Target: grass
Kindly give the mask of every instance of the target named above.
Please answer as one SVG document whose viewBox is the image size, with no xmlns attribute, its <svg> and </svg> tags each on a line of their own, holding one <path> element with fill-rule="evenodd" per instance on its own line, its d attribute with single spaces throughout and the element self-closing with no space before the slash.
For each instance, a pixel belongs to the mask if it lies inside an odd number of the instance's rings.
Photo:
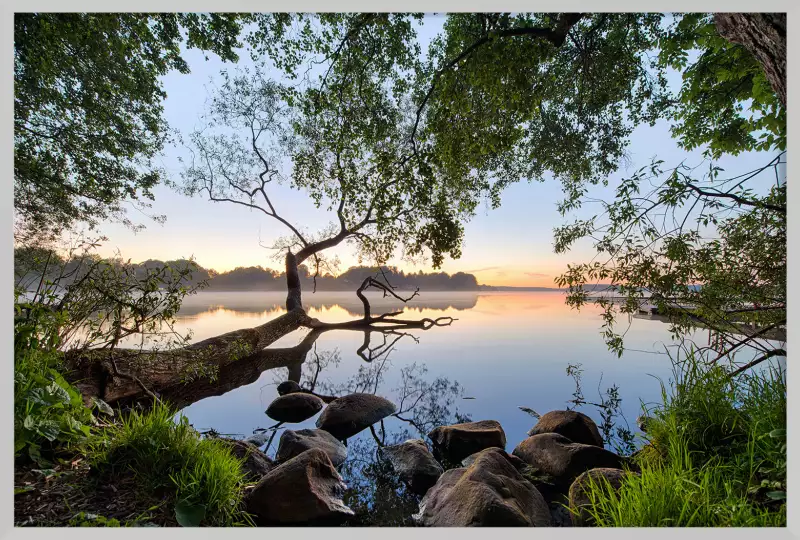
<svg viewBox="0 0 800 540">
<path fill-rule="evenodd" d="M 121 475 L 134 475 L 137 484 L 144 492 L 161 494 L 174 500 L 177 521 L 181 524 L 223 526 L 250 524 L 249 518 L 242 508 L 242 487 L 245 482 L 239 461 L 223 442 L 210 439 L 202 439 L 183 416 L 175 423 L 175 412 L 167 405 L 156 403 L 146 414 L 134 411 L 92 443 L 91 452 L 92 464 L 103 478 L 112 479 Z"/>
<path fill-rule="evenodd" d="M 660 526 L 786 526 L 786 386 L 785 373 L 775 368 L 731 380 L 722 367 L 708 367 L 690 358 L 676 366 L 674 390 L 669 394 L 662 383 L 662 404 L 651 413 L 653 420 L 648 426 L 649 445 L 635 457 L 641 469 L 641 476 L 628 475 L 617 493 L 604 481 L 590 481 L 586 491 L 590 505 L 585 509 L 597 526 L 617 527 Z"/>
</svg>

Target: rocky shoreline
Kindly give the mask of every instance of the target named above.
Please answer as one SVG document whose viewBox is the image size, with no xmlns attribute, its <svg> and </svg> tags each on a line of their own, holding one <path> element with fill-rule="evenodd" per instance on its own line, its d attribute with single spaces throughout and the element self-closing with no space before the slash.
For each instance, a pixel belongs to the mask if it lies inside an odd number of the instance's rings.
<svg viewBox="0 0 800 540">
<path fill-rule="evenodd" d="M 501 425 L 492 419 L 436 427 L 428 435 L 431 445 L 419 439 L 382 447 L 380 451 L 409 490 L 421 498 L 418 513 L 412 516 L 419 526 L 591 526 L 591 519 L 583 509 L 588 502 L 585 490 L 586 482 L 606 479 L 613 489 L 618 489 L 625 475 L 638 473 L 630 460 L 605 449 L 596 424 L 586 415 L 573 411 L 552 411 L 541 416 L 526 438 L 509 454 L 505 451 L 506 436 Z M 346 440 L 394 413 L 397 407 L 384 398 L 371 394 L 352 394 L 335 399 L 327 404 L 296 386 L 283 388 L 285 392 L 268 407 L 267 415 L 280 422 L 301 422 L 323 410 L 317 420 L 317 429 L 287 430 L 281 435 L 275 461 L 271 460 L 254 444 L 243 441 L 230 441 L 235 454 L 244 460 L 244 466 L 255 483 L 246 494 L 247 509 L 258 525 L 346 525 L 358 517 L 342 500 L 347 488 L 338 470 L 347 457 Z"/>
</svg>

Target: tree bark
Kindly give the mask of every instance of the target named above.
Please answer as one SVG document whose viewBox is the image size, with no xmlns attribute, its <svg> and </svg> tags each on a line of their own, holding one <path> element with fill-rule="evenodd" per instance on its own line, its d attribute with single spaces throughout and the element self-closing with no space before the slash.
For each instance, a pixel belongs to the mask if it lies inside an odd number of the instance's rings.
<svg viewBox="0 0 800 540">
<path fill-rule="evenodd" d="M 786 107 L 787 66 L 786 61 L 786 13 L 716 13 L 714 17 L 714 23 L 720 35 L 729 41 L 744 46 L 756 59 L 761 65 L 772 87 L 784 107 Z"/>
<path fill-rule="evenodd" d="M 258 327 L 234 331 L 199 342 L 180 349 L 168 351 L 143 351 L 135 349 L 100 349 L 68 352 L 65 359 L 69 370 L 67 377 L 81 391 L 85 398 L 98 397 L 109 403 L 139 397 L 145 393 L 142 385 L 151 391 L 158 392 L 178 384 L 182 384 L 188 373 L 201 364 L 222 368 L 234 362 L 264 353 L 268 355 L 280 354 L 280 349 L 267 353 L 263 349 L 278 339 L 303 326 L 310 327 L 313 321 L 301 309 L 291 311 Z"/>
<path fill-rule="evenodd" d="M 292 347 L 271 349 L 265 349 L 249 357 L 233 362 L 221 367 L 214 381 L 204 378 L 194 381 L 190 384 L 179 383 L 163 389 L 159 392 L 161 399 L 169 403 L 177 409 L 181 409 L 208 397 L 221 395 L 227 392 L 256 381 L 264 371 L 284 367 L 291 371 L 300 371 L 314 343 L 322 332 L 312 330 L 300 343 Z M 140 393 L 136 398 L 146 398 Z"/>
<path fill-rule="evenodd" d="M 285 260 L 286 269 L 287 289 L 288 291 L 286 305 L 287 311 L 291 311 L 295 309 L 302 309 L 301 285 L 299 275 L 297 257 L 290 251 L 288 251 Z"/>
</svg>

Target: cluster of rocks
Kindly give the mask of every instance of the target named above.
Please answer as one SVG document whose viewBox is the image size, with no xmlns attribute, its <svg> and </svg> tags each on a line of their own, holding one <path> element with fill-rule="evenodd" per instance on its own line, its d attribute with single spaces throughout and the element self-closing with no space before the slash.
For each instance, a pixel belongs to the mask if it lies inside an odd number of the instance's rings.
<svg viewBox="0 0 800 540">
<path fill-rule="evenodd" d="M 317 429 L 286 430 L 281 434 L 274 462 L 253 444 L 243 441 L 231 441 L 235 454 L 242 459 L 249 478 L 257 483 L 249 491 L 246 498 L 247 510 L 260 525 L 337 524 L 355 514 L 342 500 L 346 487 L 337 469 L 347 459 L 347 448 L 344 441 L 397 411 L 396 406 L 388 400 L 372 394 L 356 393 L 334 399 L 326 406 L 325 400 L 303 389 L 294 382 L 289 381 L 278 386 L 279 395 L 265 411 L 269 417 L 281 423 L 298 423 L 309 419 L 322 411 L 316 422 Z"/>
<path fill-rule="evenodd" d="M 552 411 L 542 416 L 523 441 L 510 454 L 505 451 L 506 436 L 499 422 L 487 420 L 438 427 L 429 433 L 431 448 L 422 440 L 411 440 L 381 449 L 400 479 L 421 499 L 415 519 L 424 526 L 591 526 L 591 519 L 585 510 L 588 500 L 585 489 L 590 479 L 596 482 L 603 478 L 616 490 L 626 474 L 637 474 L 626 469 L 626 459 L 605 449 L 596 424 L 586 415 L 573 411 Z M 287 430 L 281 436 L 274 463 L 253 444 L 241 441 L 231 442 L 235 454 L 244 459 L 244 468 L 256 483 L 247 496 L 247 509 L 261 525 L 316 524 L 339 524 L 355 514 L 342 500 L 346 487 L 337 469 L 347 458 L 346 440 L 396 411 L 395 405 L 383 398 L 370 394 L 353 394 L 332 400 L 316 420 L 317 429 Z M 266 411 L 269 416 L 281 422 L 297 422 L 308 419 L 324 408 L 324 402 L 312 394 L 293 389 L 275 400 Z"/>
</svg>

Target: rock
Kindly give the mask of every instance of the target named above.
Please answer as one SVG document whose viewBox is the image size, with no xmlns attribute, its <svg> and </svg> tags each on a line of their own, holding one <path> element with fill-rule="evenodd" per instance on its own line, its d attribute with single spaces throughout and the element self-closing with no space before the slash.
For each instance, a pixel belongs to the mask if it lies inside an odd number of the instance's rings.
<svg viewBox="0 0 800 540">
<path fill-rule="evenodd" d="M 423 440 L 416 439 L 406 441 L 400 444 L 384 447 L 383 451 L 402 480 L 407 483 L 411 491 L 422 496 L 433 486 L 444 471 L 442 467 L 434 458 Z"/>
<path fill-rule="evenodd" d="M 288 380 L 281 383 L 277 386 L 277 391 L 280 396 L 303 391 L 302 390 L 298 383 L 292 380 Z"/>
<path fill-rule="evenodd" d="M 570 510 L 561 502 L 554 502 L 549 503 L 550 514 L 553 527 L 573 527 Z"/>
<path fill-rule="evenodd" d="M 512 454 L 510 454 L 503 452 L 506 457 L 517 470 L 521 470 L 528 465 L 518 457 Z M 466 458 L 461 462 L 462 467 L 468 467 L 474 462 L 477 457 L 481 452 L 477 452 L 472 454 Z"/>
<path fill-rule="evenodd" d="M 340 441 L 349 438 L 384 418 L 392 414 L 397 410 L 395 405 L 384 398 L 373 394 L 355 393 L 335 399 L 330 403 L 317 420 L 316 426 L 330 433 Z"/>
<path fill-rule="evenodd" d="M 501 449 L 489 448 L 480 453 L 469 467 L 448 470 L 439 479 L 435 486 L 430 489 L 421 504 L 418 518 L 424 526 L 551 526 L 550 513 L 547 504 L 533 485 L 522 477 Z"/>
<path fill-rule="evenodd" d="M 312 417 L 320 411 L 324 407 L 324 402 L 319 398 L 311 394 L 305 393 L 292 393 L 277 397 L 267 408 L 266 413 L 269 417 L 280 422 L 288 422 L 292 423 L 301 422 Z"/>
<path fill-rule="evenodd" d="M 552 478 L 555 484 L 562 490 L 566 490 L 578 475 L 593 468 L 603 467 L 620 468 L 625 459 L 601 447 L 573 442 L 565 436 L 555 433 L 543 433 L 529 437 L 521 442 L 512 453 L 517 456 L 540 472 Z"/>
<path fill-rule="evenodd" d="M 574 411 L 562 411 L 552 411 L 542 415 L 537 423 L 528 433 L 529 436 L 545 433 L 557 433 L 566 437 L 573 442 L 592 445 L 600 447 L 604 447 L 603 441 L 595 422 L 585 414 Z"/>
<path fill-rule="evenodd" d="M 232 439 L 220 438 L 218 440 L 222 442 L 228 446 L 234 456 L 243 461 L 242 468 L 249 480 L 257 480 L 261 478 L 274 468 L 274 462 L 256 446 L 246 441 L 241 441 Z"/>
<path fill-rule="evenodd" d="M 346 486 L 325 452 L 319 449 L 310 449 L 275 468 L 263 477 L 247 497 L 247 511 L 255 516 L 259 524 L 290 524 L 334 521 L 355 514 L 352 510 L 343 503 L 342 499 Z"/>
<path fill-rule="evenodd" d="M 439 459 L 443 459 L 455 464 L 472 454 L 491 447 L 505 448 L 506 442 L 505 434 L 499 423 L 493 420 L 480 421 L 437 427 L 428 434 L 433 444 L 434 455 Z"/>
<path fill-rule="evenodd" d="M 603 482 L 603 479 L 607 480 L 611 487 L 615 491 L 620 489 L 625 476 L 631 474 L 639 476 L 638 473 L 630 472 L 614 468 L 594 468 L 579 475 L 572 484 L 569 489 L 569 506 L 573 525 L 577 527 L 591 526 L 593 522 L 592 518 L 586 510 L 590 503 L 587 493 L 589 478 L 593 480 L 595 484 Z"/>
<path fill-rule="evenodd" d="M 326 453 L 334 466 L 337 467 L 345 461 L 347 456 L 347 448 L 338 440 L 332 435 L 326 431 L 318 429 L 303 429 L 301 430 L 287 430 L 281 435 L 276 456 L 276 460 L 280 462 L 284 462 L 289 460 L 312 448 L 316 448 L 321 450 Z"/>
</svg>

